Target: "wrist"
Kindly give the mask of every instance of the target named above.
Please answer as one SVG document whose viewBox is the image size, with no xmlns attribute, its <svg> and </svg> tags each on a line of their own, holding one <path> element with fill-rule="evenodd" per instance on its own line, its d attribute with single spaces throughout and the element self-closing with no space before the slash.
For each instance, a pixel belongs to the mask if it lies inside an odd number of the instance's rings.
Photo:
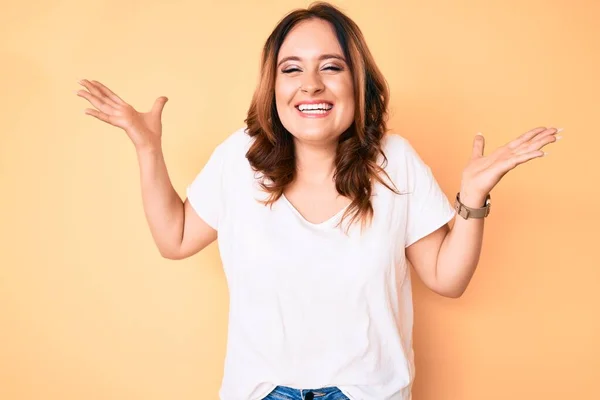
<svg viewBox="0 0 600 400">
<path fill-rule="evenodd" d="M 138 157 L 141 157 L 154 156 L 162 153 L 162 146 L 158 143 L 156 144 L 148 144 L 135 146 L 136 154 L 137 152 Z"/>
<path fill-rule="evenodd" d="M 466 190 L 468 189 L 461 188 L 459 197 L 461 203 L 470 208 L 481 208 L 485 206 L 485 203 L 488 193 L 479 193 Z"/>
</svg>

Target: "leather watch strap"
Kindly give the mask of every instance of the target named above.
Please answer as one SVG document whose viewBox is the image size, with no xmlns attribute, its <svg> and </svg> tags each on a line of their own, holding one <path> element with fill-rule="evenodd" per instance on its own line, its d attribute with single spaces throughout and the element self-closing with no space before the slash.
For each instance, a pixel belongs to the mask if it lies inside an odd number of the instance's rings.
<svg viewBox="0 0 600 400">
<path fill-rule="evenodd" d="M 457 212 L 461 217 L 465 219 L 474 218 L 484 218 L 488 216 L 490 211 L 491 203 L 491 196 L 489 193 L 486 197 L 484 206 L 480 208 L 474 208 L 468 207 L 461 203 L 460 198 L 460 192 L 458 192 L 455 201 L 454 207 Z"/>
</svg>

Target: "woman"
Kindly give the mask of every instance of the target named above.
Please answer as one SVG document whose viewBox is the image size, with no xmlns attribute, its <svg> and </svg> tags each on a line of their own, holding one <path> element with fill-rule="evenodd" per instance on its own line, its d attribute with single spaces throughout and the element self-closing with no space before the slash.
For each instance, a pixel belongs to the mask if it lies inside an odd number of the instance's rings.
<svg viewBox="0 0 600 400">
<path fill-rule="evenodd" d="M 189 187 L 183 203 L 170 182 L 161 149 L 161 114 L 167 98 L 159 97 L 149 113 L 139 113 L 99 82 L 84 80 L 78 94 L 96 106 L 85 113 L 125 130 L 136 148 L 141 174 L 143 205 L 154 240 L 164 258 L 181 259 L 197 253 L 217 238 L 231 297 L 227 352 L 220 398 L 226 400 L 285 399 L 409 399 L 414 376 L 410 274 L 408 260 L 427 287 L 444 296 L 457 297 L 463 293 L 477 266 L 483 234 L 483 219 L 489 211 L 489 193 L 505 173 L 517 165 L 545 154 L 539 149 L 556 140 L 554 127 L 531 130 L 484 158 L 484 137 L 475 138 L 472 158 L 463 172 L 459 198 L 454 209 L 424 162 L 404 137 L 386 133 L 387 87 L 355 23 L 331 5 L 320 3 L 290 13 L 279 23 L 264 45 L 261 76 L 245 122 L 247 126 L 230 135 L 214 152 L 207 163 Z M 447 224 L 456 217 L 452 230 Z"/>
</svg>

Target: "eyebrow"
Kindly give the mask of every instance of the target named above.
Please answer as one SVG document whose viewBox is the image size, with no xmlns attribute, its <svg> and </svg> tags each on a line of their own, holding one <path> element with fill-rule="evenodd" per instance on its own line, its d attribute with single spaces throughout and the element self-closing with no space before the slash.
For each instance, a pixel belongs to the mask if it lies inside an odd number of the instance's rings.
<svg viewBox="0 0 600 400">
<path fill-rule="evenodd" d="M 323 54 L 317 59 L 320 61 L 327 59 L 338 59 L 344 62 L 346 62 L 345 58 L 339 55 L 335 54 Z M 299 57 L 295 56 L 290 56 L 283 58 L 277 65 L 278 67 L 283 63 L 287 61 L 301 61 L 303 60 Z"/>
</svg>

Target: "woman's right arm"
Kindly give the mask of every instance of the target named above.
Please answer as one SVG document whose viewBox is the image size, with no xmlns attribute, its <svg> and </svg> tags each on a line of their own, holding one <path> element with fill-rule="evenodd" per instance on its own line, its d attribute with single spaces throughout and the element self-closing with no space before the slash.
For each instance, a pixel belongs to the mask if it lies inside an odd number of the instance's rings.
<svg viewBox="0 0 600 400">
<path fill-rule="evenodd" d="M 140 113 L 101 83 L 84 79 L 78 82 L 88 90 L 77 90 L 77 95 L 87 99 L 96 109 L 86 109 L 85 113 L 114 126 L 123 129 L 131 140 L 136 150 L 140 171 L 141 188 L 144 211 L 154 240 L 162 256 L 171 259 L 183 259 L 198 252 L 217 239 L 217 231 L 200 218 L 187 200 L 183 202 L 173 187 L 166 167 L 161 145 L 162 127 L 161 117 L 164 106 L 168 100 L 166 97 L 159 97 L 150 111 L 145 113 Z"/>
<path fill-rule="evenodd" d="M 161 147 L 156 148 L 137 150 L 139 164 L 142 196 L 144 210 L 152 236 L 162 256 L 169 259 L 181 259 L 186 258 L 200 251 L 214 241 L 217 237 L 217 231 L 211 227 L 199 217 L 187 200 L 183 202 L 173 187 L 168 174 Z"/>
</svg>

